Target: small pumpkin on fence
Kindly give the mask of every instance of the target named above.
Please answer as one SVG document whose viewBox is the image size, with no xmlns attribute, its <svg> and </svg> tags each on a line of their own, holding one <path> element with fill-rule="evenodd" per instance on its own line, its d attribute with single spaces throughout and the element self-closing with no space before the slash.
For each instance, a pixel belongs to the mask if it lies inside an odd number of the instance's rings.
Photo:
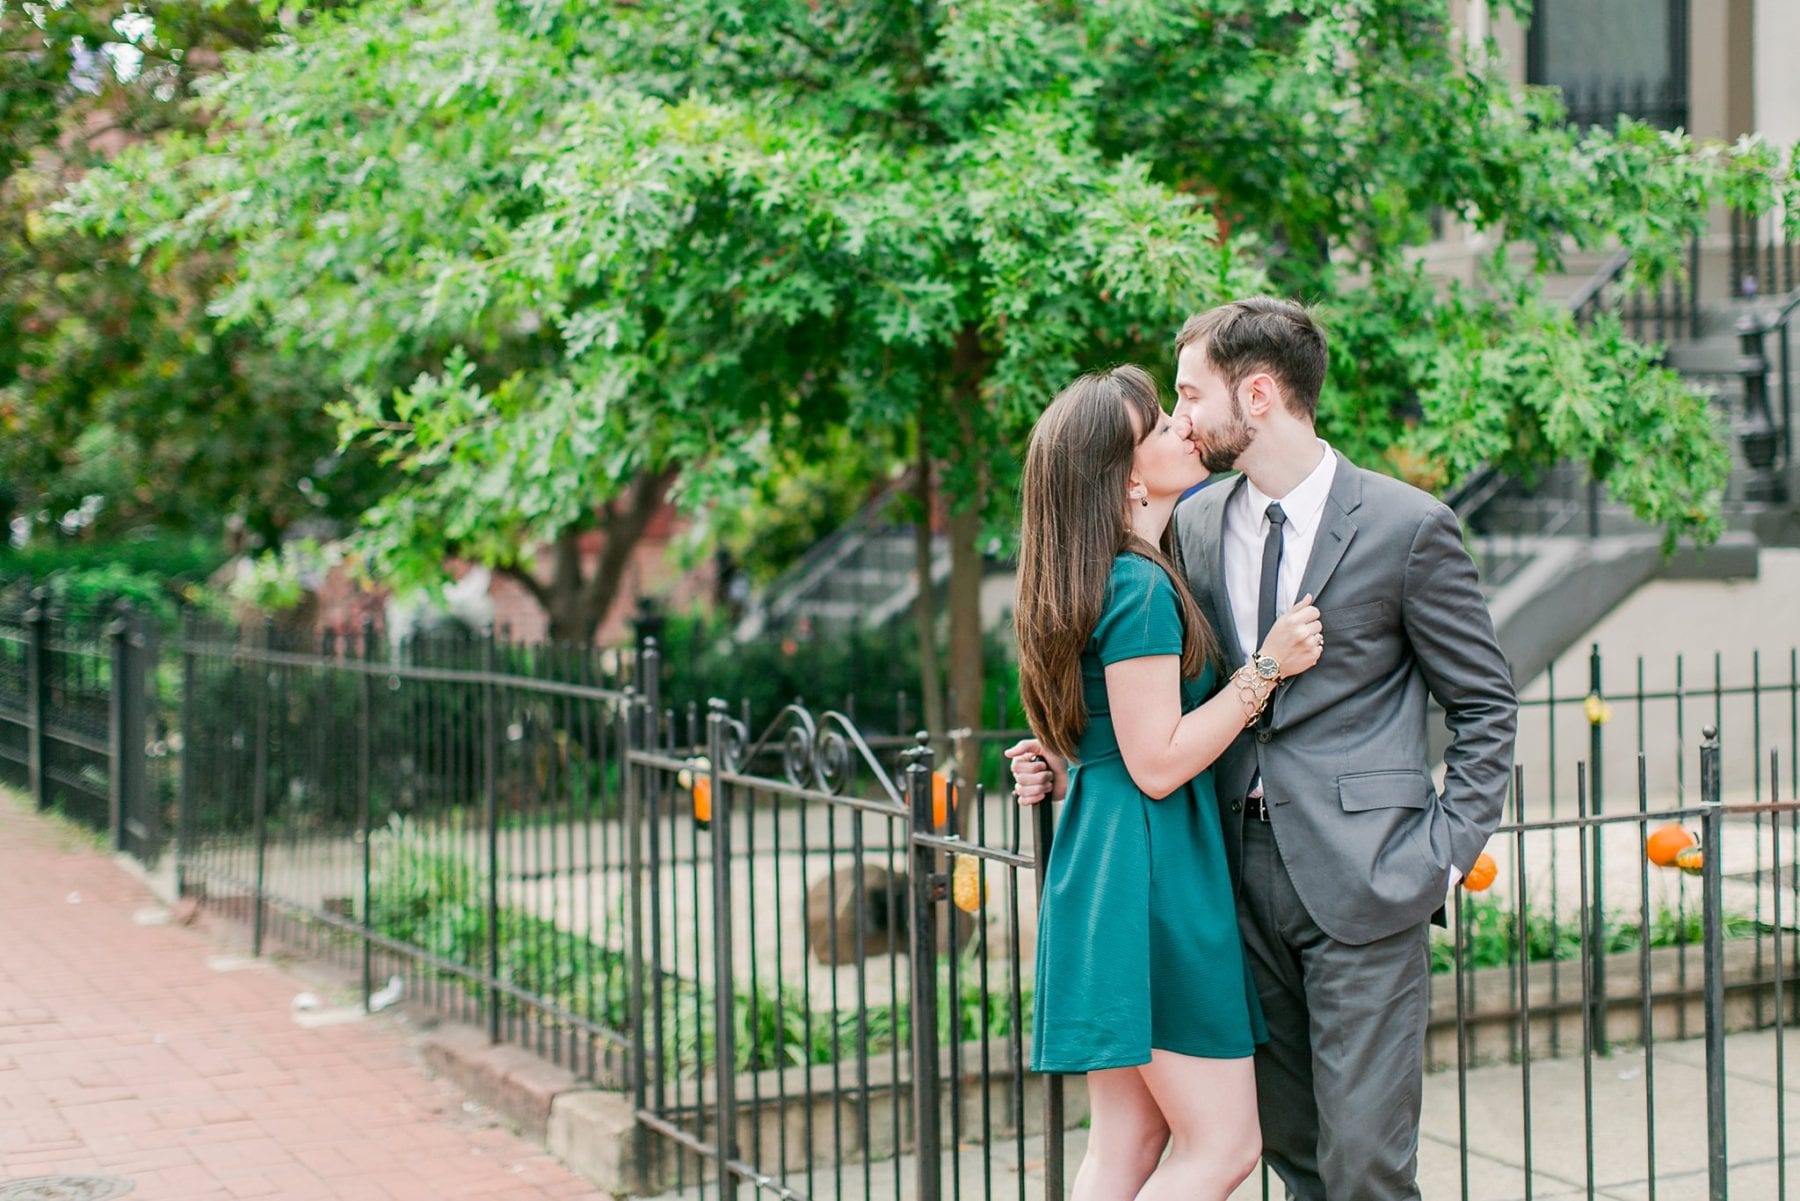
<svg viewBox="0 0 1800 1201">
<path fill-rule="evenodd" d="M 1677 866 L 1680 853 L 1696 846 L 1696 841 L 1692 834 L 1678 824 L 1671 823 L 1659 827 L 1646 838 L 1646 855 L 1651 863 L 1663 867 Z"/>
<path fill-rule="evenodd" d="M 1702 874 L 1704 867 L 1704 851 L 1699 845 L 1691 845 L 1676 853 L 1673 865 L 1686 874 L 1698 876 Z"/>
<path fill-rule="evenodd" d="M 703 828 L 707 826 L 712 817 L 711 768 L 709 758 L 698 755 L 689 761 L 689 767 L 678 773 L 677 782 L 680 787 L 691 792 L 694 821 Z"/>
<path fill-rule="evenodd" d="M 957 855 L 954 860 L 951 883 L 951 899 L 958 909 L 971 914 L 978 912 L 985 902 L 986 892 L 982 863 L 978 857 L 966 855 Z"/>
<path fill-rule="evenodd" d="M 941 829 L 946 825 L 950 811 L 957 807 L 958 800 L 956 788 L 946 773 L 934 771 L 931 778 L 932 794 L 932 821 L 934 829 Z"/>
<path fill-rule="evenodd" d="M 1493 885 L 1498 875 L 1497 863 L 1491 856 L 1484 852 L 1479 855 L 1462 882 L 1464 888 L 1472 892 L 1485 891 Z"/>
</svg>

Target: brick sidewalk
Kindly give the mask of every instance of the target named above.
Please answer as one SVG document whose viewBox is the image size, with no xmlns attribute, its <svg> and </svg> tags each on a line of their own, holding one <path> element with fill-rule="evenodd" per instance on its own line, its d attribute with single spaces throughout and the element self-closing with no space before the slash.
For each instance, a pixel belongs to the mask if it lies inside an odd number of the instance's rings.
<svg viewBox="0 0 1800 1201">
<path fill-rule="evenodd" d="M 199 929 L 138 924 L 133 915 L 158 903 L 141 883 L 105 856 L 24 810 L 17 796 L 0 791 L 0 1182 L 63 1173 L 127 1177 L 136 1183 L 128 1201 L 192 1201 L 260 1197 L 297 1201 L 437 1201 L 442 1198 L 524 1201 L 600 1197 L 593 1187 L 480 1111 L 469 1112 L 455 1088 L 425 1076 L 402 1024 L 390 1018 L 305 1029 L 293 1022 L 289 1003 L 307 984 L 268 964 L 225 973 L 208 966 L 220 949 Z"/>
</svg>

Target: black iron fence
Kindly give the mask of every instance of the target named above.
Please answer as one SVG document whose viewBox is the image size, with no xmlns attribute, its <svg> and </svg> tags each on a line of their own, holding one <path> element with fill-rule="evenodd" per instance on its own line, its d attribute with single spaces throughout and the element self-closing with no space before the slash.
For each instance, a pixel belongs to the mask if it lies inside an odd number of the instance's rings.
<svg viewBox="0 0 1800 1201">
<path fill-rule="evenodd" d="M 107 834 L 116 848 L 153 862 L 164 840 L 161 818 L 171 798 L 170 783 L 164 770 L 166 716 L 157 704 L 151 676 L 156 659 L 155 632 L 126 606 L 110 614 L 88 611 L 52 612 L 41 595 L 28 609 L 0 611 L 0 780 L 26 790 L 40 810 L 57 809 L 80 823 Z"/>
<path fill-rule="evenodd" d="M 635 1184 L 684 1196 L 1058 1197 L 1085 1141 L 1083 1082 L 1028 1073 L 1038 864 L 1054 833 L 1052 809 L 1014 806 L 990 749 L 1017 732 L 992 729 L 938 745 L 903 732 L 865 733 L 848 716 L 791 706 L 773 714 L 664 705 L 655 654 L 623 683 L 584 650 L 544 647 L 527 657 L 487 639 L 412 655 L 367 636 L 299 644 L 274 632 L 191 626 L 153 669 L 182 706 L 168 810 L 181 887 L 216 913 L 242 920 L 259 950 L 273 942 L 344 965 L 368 999 L 399 996 L 478 1025 L 629 1096 L 640 1122 Z M 1518 764 L 1506 822 L 1491 841 L 1492 887 L 1455 894 L 1451 930 L 1436 939 L 1422 1174 L 1430 1196 L 1655 1195 L 1655 1189 L 1760 1198 L 1786 1196 L 1785 1032 L 1800 1016 L 1799 657 L 1604 661 L 1595 649 L 1574 689 L 1553 670 L 1524 695 Z M 116 712 L 110 654 L 39 618 L 40 641 L 86 666 L 51 691 L 39 729 L 67 731 L 80 713 Z M 157 762 L 154 719 L 136 751 L 107 758 Z M 971 769 L 958 778 L 939 753 L 955 746 Z M 0 648 L 29 641 L 31 631 L 0 627 Z M 18 710 L 9 682 L 0 713 Z"/>
</svg>

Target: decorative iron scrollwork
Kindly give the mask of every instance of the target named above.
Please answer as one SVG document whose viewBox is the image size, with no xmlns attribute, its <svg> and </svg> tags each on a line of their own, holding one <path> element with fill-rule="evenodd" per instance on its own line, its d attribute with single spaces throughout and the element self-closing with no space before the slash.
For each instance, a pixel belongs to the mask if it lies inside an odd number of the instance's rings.
<svg viewBox="0 0 1800 1201">
<path fill-rule="evenodd" d="M 723 717 L 724 767 L 739 774 L 750 770 L 761 755 L 779 745 L 782 778 L 791 786 L 841 796 L 865 770 L 872 774 L 888 799 L 899 805 L 905 802 L 891 775 L 848 717 L 833 710 L 817 717 L 798 704 L 786 706 L 752 744 L 744 723 Z"/>
</svg>

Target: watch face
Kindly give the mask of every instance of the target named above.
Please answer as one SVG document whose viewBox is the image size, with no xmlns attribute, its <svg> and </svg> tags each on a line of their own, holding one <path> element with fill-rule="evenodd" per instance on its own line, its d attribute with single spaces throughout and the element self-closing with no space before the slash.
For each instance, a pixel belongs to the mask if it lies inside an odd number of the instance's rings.
<svg viewBox="0 0 1800 1201">
<path fill-rule="evenodd" d="M 1279 669 L 1278 661 L 1269 656 L 1257 656 L 1254 660 L 1254 667 L 1258 675 L 1266 679 L 1274 679 L 1278 673 Z"/>
</svg>

